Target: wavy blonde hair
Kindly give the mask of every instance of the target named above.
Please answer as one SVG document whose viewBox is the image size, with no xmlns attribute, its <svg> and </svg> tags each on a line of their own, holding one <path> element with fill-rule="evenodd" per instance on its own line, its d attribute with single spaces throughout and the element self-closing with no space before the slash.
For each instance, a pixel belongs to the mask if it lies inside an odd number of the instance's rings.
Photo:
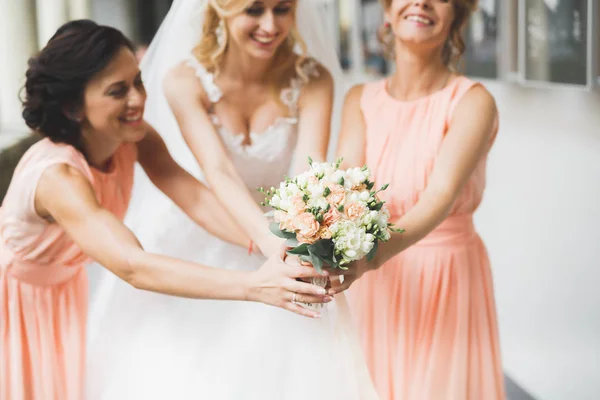
<svg viewBox="0 0 600 400">
<path fill-rule="evenodd" d="M 240 14 L 252 4 L 255 0 L 209 0 L 205 12 L 205 18 L 200 41 L 193 50 L 193 54 L 207 70 L 217 75 L 229 46 L 229 33 L 224 18 Z M 273 68 L 271 72 L 272 82 L 276 89 L 281 89 L 289 84 L 289 80 L 295 74 L 306 82 L 308 78 L 302 69 L 303 62 L 308 58 L 306 45 L 299 32 L 295 21 L 296 3 L 294 3 L 294 24 L 286 41 L 282 43 L 276 52 L 273 62 Z M 217 34 L 219 27 L 223 28 L 224 40 L 220 45 Z M 297 45 L 301 49 L 300 54 L 296 54 L 294 50 Z"/>
<path fill-rule="evenodd" d="M 467 23 L 471 15 L 477 8 L 478 0 L 452 0 L 455 17 L 450 29 L 450 33 L 442 51 L 442 58 L 445 65 L 449 67 L 456 67 L 465 51 L 466 47 L 462 36 L 463 30 Z M 382 45 L 387 56 L 393 56 L 394 52 L 394 40 L 382 40 Z M 391 6 L 393 0 L 379 0 L 385 11 Z"/>
</svg>

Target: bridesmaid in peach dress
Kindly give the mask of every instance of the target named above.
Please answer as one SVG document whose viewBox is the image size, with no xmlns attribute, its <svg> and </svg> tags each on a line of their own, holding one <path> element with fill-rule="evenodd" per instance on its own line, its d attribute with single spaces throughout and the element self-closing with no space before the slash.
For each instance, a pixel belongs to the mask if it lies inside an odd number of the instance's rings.
<svg viewBox="0 0 600 400">
<path fill-rule="evenodd" d="M 28 150 L 17 167 L 0 211 L 0 400 L 81 400 L 83 396 L 87 302 L 87 281 L 85 265 L 94 259 L 137 288 L 185 297 L 257 301 L 278 306 L 310 317 L 317 314 L 292 303 L 293 297 L 310 302 L 329 301 L 322 288 L 295 280 L 300 277 L 319 276 L 311 267 L 283 265 L 280 254 L 273 256 L 258 271 L 246 272 L 212 268 L 144 252 L 136 238 L 121 222 L 126 212 L 133 183 L 134 162 L 139 161 L 153 182 L 195 221 L 223 239 L 244 247 L 248 241 L 208 189 L 178 166 L 171 158 L 158 134 L 142 120 L 146 96 L 131 43 L 119 31 L 87 21 L 73 21 L 61 27 L 41 53 L 30 60 L 25 89 L 24 118 L 28 125 L 46 137 Z"/>
<path fill-rule="evenodd" d="M 348 287 L 364 273 L 371 270 L 353 285 L 350 298 L 371 373 L 382 400 L 499 400 L 505 398 L 492 279 L 486 248 L 473 227 L 473 214 L 481 202 L 485 184 L 486 158 L 497 132 L 497 111 L 493 98 L 483 86 L 453 72 L 450 67 L 465 48 L 459 33 L 475 6 L 475 0 L 384 0 L 386 34 L 396 59 L 397 71 L 391 78 L 354 87 L 347 96 L 338 155 L 352 166 L 368 164 L 379 184 L 390 183 L 389 189 L 381 194 L 387 202 L 394 224 L 407 230 L 380 247 L 379 253 L 372 263 L 361 263 L 353 275 L 347 277 L 341 288 Z"/>
</svg>

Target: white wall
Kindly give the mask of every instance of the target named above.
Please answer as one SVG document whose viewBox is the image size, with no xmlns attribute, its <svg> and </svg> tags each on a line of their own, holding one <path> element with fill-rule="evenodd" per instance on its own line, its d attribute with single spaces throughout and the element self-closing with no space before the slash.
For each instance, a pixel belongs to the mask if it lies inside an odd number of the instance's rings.
<svg viewBox="0 0 600 400">
<path fill-rule="evenodd" d="M 600 94 L 561 89 L 557 90 L 525 89 L 506 84 L 488 83 L 488 88 L 494 94 L 500 111 L 501 127 L 497 142 L 489 158 L 488 187 L 484 202 L 476 217 L 477 226 L 488 247 L 493 265 L 504 365 L 510 376 L 541 400 L 583 400 L 600 399 L 600 238 L 598 231 L 600 224 Z"/>
</svg>

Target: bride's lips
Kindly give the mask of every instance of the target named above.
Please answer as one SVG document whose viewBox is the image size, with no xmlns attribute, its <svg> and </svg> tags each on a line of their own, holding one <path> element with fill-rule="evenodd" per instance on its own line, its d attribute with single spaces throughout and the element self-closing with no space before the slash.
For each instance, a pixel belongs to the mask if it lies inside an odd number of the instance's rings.
<svg viewBox="0 0 600 400">
<path fill-rule="evenodd" d="M 278 37 L 278 35 L 271 36 L 267 36 L 257 35 L 254 34 L 250 36 L 254 43 L 256 43 L 259 47 L 268 48 L 272 47 L 276 42 Z"/>
</svg>

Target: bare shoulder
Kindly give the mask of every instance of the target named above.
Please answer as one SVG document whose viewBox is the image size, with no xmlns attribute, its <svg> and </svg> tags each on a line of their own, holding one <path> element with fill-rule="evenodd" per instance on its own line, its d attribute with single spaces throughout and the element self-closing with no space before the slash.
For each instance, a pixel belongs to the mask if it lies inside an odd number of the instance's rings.
<svg viewBox="0 0 600 400">
<path fill-rule="evenodd" d="M 304 71 L 307 75 L 308 81 L 305 89 L 306 91 L 317 90 L 322 89 L 333 90 L 334 84 L 333 76 L 327 68 L 310 57 L 309 59 L 305 60 L 303 66 Z"/>
<path fill-rule="evenodd" d="M 49 209 L 55 209 L 79 203 L 77 199 L 95 201 L 92 184 L 83 173 L 76 168 L 67 164 L 61 163 L 47 167 L 40 177 L 36 190 L 35 199 L 35 205 L 36 211 L 42 218 L 46 218 L 50 216 Z M 56 193 L 62 193 L 57 197 Z"/>
<path fill-rule="evenodd" d="M 349 103 L 355 104 L 359 104 L 363 93 L 364 88 L 365 84 L 359 84 L 355 85 L 351 88 L 350 89 L 346 95 L 346 102 Z"/>
<path fill-rule="evenodd" d="M 194 68 L 185 62 L 181 62 L 170 69 L 165 76 L 163 83 L 163 87 L 166 97 L 170 101 L 180 98 L 188 98 L 193 97 L 198 98 L 202 98 L 206 97 L 203 88 Z"/>
<path fill-rule="evenodd" d="M 476 84 L 467 91 L 458 103 L 455 115 L 468 115 L 472 116 L 478 114 L 488 118 L 495 118 L 498 112 L 495 100 L 491 93 L 481 84 Z"/>
</svg>

